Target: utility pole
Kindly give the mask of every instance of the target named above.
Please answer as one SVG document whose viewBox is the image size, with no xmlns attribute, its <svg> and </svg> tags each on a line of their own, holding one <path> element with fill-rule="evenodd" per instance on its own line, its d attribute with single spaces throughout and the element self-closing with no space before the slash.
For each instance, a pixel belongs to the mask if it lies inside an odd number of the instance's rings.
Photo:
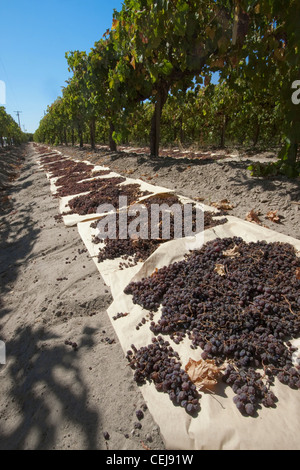
<svg viewBox="0 0 300 470">
<path fill-rule="evenodd" d="M 22 114 L 22 111 L 13 111 L 17 114 L 18 118 L 18 121 L 20 129 L 21 129 L 20 118 L 19 114 L 20 115 L 21 112 Z"/>
</svg>

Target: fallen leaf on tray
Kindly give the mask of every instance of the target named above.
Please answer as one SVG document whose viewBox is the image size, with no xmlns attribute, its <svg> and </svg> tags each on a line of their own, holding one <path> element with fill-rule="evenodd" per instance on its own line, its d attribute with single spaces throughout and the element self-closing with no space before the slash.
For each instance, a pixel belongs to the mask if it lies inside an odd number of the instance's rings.
<svg viewBox="0 0 300 470">
<path fill-rule="evenodd" d="M 229 257 L 236 257 L 240 256 L 240 253 L 238 247 L 236 245 L 231 249 L 230 249 L 223 251 L 223 255 Z"/>
<path fill-rule="evenodd" d="M 218 367 L 214 360 L 206 360 L 200 359 L 198 362 L 190 358 L 185 367 L 185 370 L 189 376 L 190 380 L 201 390 L 206 389 L 213 389 L 216 384 L 221 376 L 225 366 Z"/>
<path fill-rule="evenodd" d="M 230 210 L 234 208 L 234 205 L 230 203 L 227 199 L 225 199 L 218 202 L 213 202 L 210 204 L 214 207 L 215 207 L 220 210 Z"/>
<path fill-rule="evenodd" d="M 226 272 L 225 274 L 225 266 L 222 264 L 217 264 L 216 263 L 214 271 L 215 270 L 220 276 L 225 276 Z"/>
<path fill-rule="evenodd" d="M 300 279 L 300 268 L 298 268 L 300 267 L 296 268 L 296 277 L 299 281 Z"/>
<path fill-rule="evenodd" d="M 267 218 L 273 222 L 277 223 L 280 221 L 280 217 L 277 214 L 278 211 L 270 211 L 266 214 L 266 218 Z"/>
<path fill-rule="evenodd" d="M 155 270 L 151 275 L 151 277 L 155 276 L 157 274 L 158 270 L 158 268 L 155 268 Z"/>
<path fill-rule="evenodd" d="M 259 218 L 257 213 L 252 209 L 246 216 L 245 220 L 251 222 L 261 225 L 261 222 Z"/>
</svg>

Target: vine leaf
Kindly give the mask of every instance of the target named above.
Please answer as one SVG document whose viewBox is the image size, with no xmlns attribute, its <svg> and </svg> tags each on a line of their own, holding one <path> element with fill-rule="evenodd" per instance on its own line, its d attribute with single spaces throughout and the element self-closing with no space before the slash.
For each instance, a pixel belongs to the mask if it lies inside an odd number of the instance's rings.
<svg viewBox="0 0 300 470">
<path fill-rule="evenodd" d="M 113 21 L 111 29 L 114 30 L 118 27 L 119 23 L 119 22 L 118 20 L 114 18 Z"/>
</svg>

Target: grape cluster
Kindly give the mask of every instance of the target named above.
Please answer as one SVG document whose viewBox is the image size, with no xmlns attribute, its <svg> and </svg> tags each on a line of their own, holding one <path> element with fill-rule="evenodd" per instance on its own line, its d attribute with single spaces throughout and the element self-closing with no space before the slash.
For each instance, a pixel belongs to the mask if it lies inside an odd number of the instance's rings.
<svg viewBox="0 0 300 470">
<path fill-rule="evenodd" d="M 59 197 L 69 196 L 87 192 L 95 191 L 102 188 L 107 184 L 107 178 L 103 179 L 93 179 L 85 181 L 79 182 L 70 181 L 62 186 L 58 188 L 56 195 Z M 118 184 L 126 180 L 121 177 L 116 179 L 114 176 L 114 184 Z M 84 179 L 84 175 L 76 173 L 80 176 L 80 180 Z M 75 173 L 74 177 L 77 174 Z"/>
<path fill-rule="evenodd" d="M 271 390 L 270 392 L 270 386 L 273 384 L 274 380 L 272 375 L 268 376 L 265 383 L 260 373 L 253 368 L 248 368 L 246 372 L 244 369 L 238 370 L 233 364 L 229 364 L 226 369 L 222 379 L 225 383 L 231 386 L 235 394 L 233 400 L 239 411 L 244 414 L 254 416 L 257 408 L 257 404 L 260 402 L 266 407 L 276 407 L 277 398 Z"/>
<path fill-rule="evenodd" d="M 152 338 L 152 343 L 139 349 L 132 345 L 126 356 L 131 366 L 135 371 L 134 376 L 135 381 L 139 384 L 143 384 L 147 381 L 153 382 L 157 390 L 168 394 L 171 401 L 176 405 L 183 407 L 188 413 L 193 414 L 199 410 L 199 400 L 200 396 L 195 386 L 190 379 L 188 375 L 181 367 L 181 363 L 179 359 L 178 353 L 173 350 L 168 341 L 164 341 L 162 336 Z"/>
<path fill-rule="evenodd" d="M 65 175 L 58 178 L 55 183 L 57 187 L 62 187 L 57 191 L 62 195 L 74 194 L 78 193 L 76 183 L 83 180 L 100 176 L 106 175 L 110 173 L 110 170 L 98 170 L 94 172 L 90 171 L 78 172 L 67 171 Z M 65 194 L 61 194 L 61 190 L 63 187 L 65 190 Z M 75 193 L 73 192 L 75 189 Z"/>
<path fill-rule="evenodd" d="M 162 242 L 158 240 L 145 240 L 140 238 L 136 240 L 132 240 L 131 238 L 125 239 L 112 239 L 108 238 L 104 240 L 105 244 L 104 248 L 99 251 L 98 258 L 99 263 L 107 259 L 113 259 L 120 258 L 127 259 L 129 255 L 132 259 L 131 266 L 136 265 L 140 261 L 147 259 L 157 248 Z"/>
<path fill-rule="evenodd" d="M 124 313 L 122 312 L 121 312 L 117 313 L 117 314 L 113 316 L 113 320 L 117 320 L 117 319 L 125 317 L 129 314 L 128 312 Z"/>
<path fill-rule="evenodd" d="M 152 224 L 152 218 L 151 205 L 156 204 L 161 205 L 166 203 L 166 210 L 174 204 L 178 204 L 183 214 L 183 205 L 177 196 L 172 194 L 156 195 L 143 201 L 142 204 L 146 207 L 148 216 L 145 222 L 148 239 L 140 238 L 125 238 L 120 237 L 119 214 L 116 214 L 116 237 L 111 239 L 108 235 L 105 240 L 100 240 L 96 235 L 93 240 L 96 245 L 101 241 L 106 245 L 99 251 L 98 258 L 98 262 L 102 262 L 106 259 L 113 259 L 120 258 L 127 259 L 130 255 L 132 258 L 130 265 L 134 265 L 141 261 L 145 260 L 162 244 L 174 238 L 175 231 L 174 226 L 175 221 L 173 212 L 170 215 L 170 238 L 163 240 L 162 220 L 163 222 L 163 210 L 160 212 L 158 222 L 160 227 L 159 234 L 159 238 L 152 238 L 151 230 Z M 217 225 L 225 223 L 228 219 L 213 220 L 214 213 L 209 212 L 203 212 L 204 226 L 204 230 Z M 196 233 L 196 210 L 193 204 L 192 221 L 192 230 Z M 134 219 L 134 216 L 127 216 L 127 229 Z M 96 221 L 91 224 L 91 228 L 96 228 L 98 222 Z M 182 233 L 184 233 L 184 219 L 182 216 Z M 142 233 L 142 226 L 140 230 Z"/>
<path fill-rule="evenodd" d="M 140 184 L 129 184 L 125 186 L 120 186 L 118 185 L 126 179 L 122 177 L 113 177 L 111 178 L 103 179 L 102 186 L 96 190 L 91 191 L 86 195 L 80 195 L 76 196 L 69 201 L 70 210 L 68 214 L 76 213 L 80 215 L 84 215 L 96 213 L 99 206 L 103 204 L 110 204 L 115 208 L 117 208 L 119 204 L 119 197 L 126 196 L 128 204 L 132 204 L 139 198 L 148 194 L 140 190 Z"/>
<path fill-rule="evenodd" d="M 72 160 L 64 158 L 61 158 L 60 160 L 52 163 L 44 164 L 43 167 L 47 172 L 51 173 L 51 177 L 57 177 L 64 176 L 68 173 L 82 173 L 88 171 L 93 171 L 94 165 L 83 162 L 76 162 Z"/>
<path fill-rule="evenodd" d="M 61 187 L 67 185 L 71 185 L 77 183 L 77 182 L 90 177 L 91 173 L 89 172 L 81 172 L 75 173 L 67 171 L 65 175 L 61 176 L 54 182 L 57 187 Z"/>
<path fill-rule="evenodd" d="M 42 157 L 42 159 L 41 160 L 44 165 L 47 164 L 54 162 L 58 162 L 56 161 L 61 160 L 65 161 L 66 160 L 65 157 L 62 157 L 56 154 L 52 153 L 51 154 L 47 154 L 47 156 Z"/>
<path fill-rule="evenodd" d="M 149 316 L 147 313 L 146 317 L 142 317 L 141 321 L 139 321 L 139 322 L 136 326 L 136 330 L 139 330 L 142 326 L 146 324 L 146 322 L 153 319 L 153 313 L 151 312 L 150 311 Z"/>
<path fill-rule="evenodd" d="M 41 155 L 44 154 L 49 153 L 49 148 L 46 146 L 41 145 L 41 146 L 36 143 L 34 143 L 33 146 L 38 149 L 38 151 Z"/>
<path fill-rule="evenodd" d="M 233 362 L 239 374 L 245 376 L 245 386 L 254 381 L 252 369 L 262 369 L 269 385 L 275 376 L 282 382 L 294 388 L 300 388 L 300 377 L 299 366 L 294 366 L 292 356 L 295 350 L 289 341 L 300 336 L 300 281 L 296 275 L 300 261 L 291 245 L 277 242 L 269 244 L 263 241 L 248 244 L 238 237 L 210 241 L 200 249 L 192 252 L 181 261 L 162 268 L 156 271 L 149 277 L 129 284 L 123 292 L 132 295 L 133 302 L 148 310 L 155 311 L 162 305 L 162 314 L 157 322 L 152 321 L 150 328 L 154 334 L 169 334 L 178 344 L 187 334 L 191 342 L 191 348 L 202 348 L 202 359 L 214 359 L 218 365 L 228 361 Z M 253 403 L 253 394 L 248 407 L 238 407 L 249 414 L 253 407 L 256 410 L 260 402 L 265 405 L 271 402 L 269 395 L 265 396 L 261 391 L 256 393 Z M 228 384 L 233 385 L 231 372 Z M 242 379 L 236 374 L 237 381 Z"/>
<path fill-rule="evenodd" d="M 75 342 L 69 341 L 71 340 L 66 340 L 65 343 L 65 345 L 70 345 L 73 349 L 77 351 L 78 347 L 77 343 Z"/>
</svg>

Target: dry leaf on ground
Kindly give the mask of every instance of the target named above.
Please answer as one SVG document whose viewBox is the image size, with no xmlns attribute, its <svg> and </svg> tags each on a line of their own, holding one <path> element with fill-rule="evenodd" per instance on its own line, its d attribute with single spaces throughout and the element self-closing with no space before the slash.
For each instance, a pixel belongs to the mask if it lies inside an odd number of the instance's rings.
<svg viewBox="0 0 300 470">
<path fill-rule="evenodd" d="M 252 209 L 246 216 L 245 220 L 251 222 L 261 225 L 261 222 L 259 218 L 257 213 Z"/>
<path fill-rule="evenodd" d="M 299 281 L 300 279 L 300 268 L 298 268 L 300 267 L 296 268 L 296 277 Z"/>
<path fill-rule="evenodd" d="M 198 362 L 190 358 L 185 367 L 185 370 L 189 376 L 191 381 L 196 385 L 199 390 L 213 389 L 222 375 L 222 371 L 224 370 L 224 366 L 218 367 L 214 360 L 206 360 L 200 359 Z"/>
<path fill-rule="evenodd" d="M 270 211 L 266 214 L 266 218 L 267 218 L 273 222 L 278 223 L 280 221 L 280 217 L 277 214 L 278 211 L 277 210 L 275 211 Z"/>
<path fill-rule="evenodd" d="M 225 199 L 218 202 L 213 202 L 210 204 L 214 207 L 215 207 L 220 210 L 230 210 L 234 208 L 234 205 L 230 203 L 227 199 Z"/>
</svg>

